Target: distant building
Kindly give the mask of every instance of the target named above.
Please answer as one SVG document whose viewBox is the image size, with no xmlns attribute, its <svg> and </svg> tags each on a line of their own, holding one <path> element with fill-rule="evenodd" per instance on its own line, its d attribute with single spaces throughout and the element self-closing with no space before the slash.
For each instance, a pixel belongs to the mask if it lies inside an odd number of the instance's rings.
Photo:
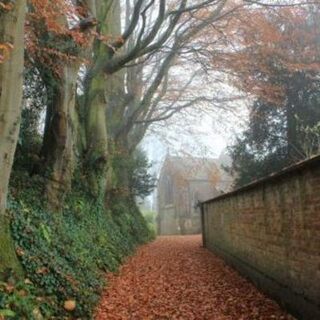
<svg viewBox="0 0 320 320">
<path fill-rule="evenodd" d="M 195 234 L 201 232 L 201 227 L 200 210 L 198 203 L 217 196 L 223 192 L 227 192 L 231 186 L 232 180 L 221 168 L 220 159 L 209 159 L 186 157 L 177 157 L 168 155 L 165 160 L 161 170 L 157 188 L 158 215 L 157 219 L 158 229 L 158 234 Z"/>
</svg>

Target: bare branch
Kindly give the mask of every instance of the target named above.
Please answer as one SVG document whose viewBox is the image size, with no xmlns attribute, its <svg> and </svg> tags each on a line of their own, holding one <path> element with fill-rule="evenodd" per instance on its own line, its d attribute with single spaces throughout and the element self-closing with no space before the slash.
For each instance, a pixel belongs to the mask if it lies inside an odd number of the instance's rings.
<svg viewBox="0 0 320 320">
<path fill-rule="evenodd" d="M 168 13 L 169 14 L 175 14 L 183 12 L 189 12 L 204 8 L 217 3 L 220 0 L 208 0 L 206 1 L 205 1 L 196 5 L 190 6 L 184 9 L 177 10 L 173 10 Z"/>
<path fill-rule="evenodd" d="M 128 26 L 127 28 L 122 35 L 122 40 L 125 42 L 133 32 L 138 24 L 140 13 L 141 8 L 144 1 L 145 0 L 138 0 L 135 6 L 134 7 L 133 13 L 131 18 L 131 22 Z"/>
<path fill-rule="evenodd" d="M 228 102 L 242 99 L 246 98 L 243 96 L 239 96 L 219 99 L 214 97 L 199 96 L 185 103 L 174 108 L 169 109 L 169 108 L 161 113 L 156 117 L 151 119 L 141 120 L 136 121 L 137 125 L 139 123 L 149 123 L 158 122 L 162 121 L 167 120 L 177 113 L 180 112 L 185 109 L 193 106 L 202 102 L 205 102 L 213 105 L 214 104 L 221 109 L 227 109 L 221 104 Z"/>
<path fill-rule="evenodd" d="M 262 6 L 267 7 L 290 7 L 297 6 L 314 5 L 320 5 L 319 1 L 297 1 L 299 2 L 294 1 L 293 3 L 266 3 L 262 1 L 256 0 L 245 0 L 243 1 L 249 4 L 253 4 Z"/>
</svg>

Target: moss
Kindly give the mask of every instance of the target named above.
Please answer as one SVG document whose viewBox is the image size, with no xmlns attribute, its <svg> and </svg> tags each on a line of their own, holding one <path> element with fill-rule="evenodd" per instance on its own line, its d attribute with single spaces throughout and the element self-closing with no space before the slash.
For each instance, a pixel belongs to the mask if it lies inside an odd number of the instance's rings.
<svg viewBox="0 0 320 320">
<path fill-rule="evenodd" d="M 8 272 L 13 273 L 17 278 L 21 278 L 23 275 L 23 270 L 16 256 L 15 251 L 14 245 L 11 237 L 9 219 L 4 216 L 0 216 L 0 279 L 3 280 L 7 277 Z"/>
</svg>

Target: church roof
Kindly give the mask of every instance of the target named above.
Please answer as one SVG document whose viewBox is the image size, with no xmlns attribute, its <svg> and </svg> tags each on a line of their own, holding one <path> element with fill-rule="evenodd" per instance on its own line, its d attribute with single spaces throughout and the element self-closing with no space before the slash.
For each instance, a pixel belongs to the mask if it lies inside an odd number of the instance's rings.
<svg viewBox="0 0 320 320">
<path fill-rule="evenodd" d="M 219 173 L 219 168 L 218 159 L 206 158 L 185 157 L 177 156 L 172 156 L 168 155 L 166 159 L 162 168 L 162 174 L 166 173 L 173 174 L 173 173 L 178 174 L 182 176 L 188 180 L 211 180 L 215 174 Z"/>
</svg>

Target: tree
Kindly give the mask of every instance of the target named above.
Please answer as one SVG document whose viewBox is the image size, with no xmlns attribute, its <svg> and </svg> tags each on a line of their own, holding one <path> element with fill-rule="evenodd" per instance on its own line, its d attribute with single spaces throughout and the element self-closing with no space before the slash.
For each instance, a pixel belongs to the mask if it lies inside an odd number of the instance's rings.
<svg viewBox="0 0 320 320">
<path fill-rule="evenodd" d="M 273 21 L 272 29 L 265 28 L 266 35 L 259 35 L 260 40 L 249 53 L 245 53 L 255 59 L 254 67 L 246 70 L 248 82 L 256 81 L 255 88 L 247 89 L 254 93 L 258 98 L 251 109 L 248 129 L 244 133 L 231 148 L 231 152 L 233 160 L 233 171 L 238 174 L 237 185 L 241 185 L 257 179 L 304 159 L 319 150 L 316 139 L 308 140 L 309 144 L 307 147 L 306 133 L 302 128 L 314 128 L 320 120 L 319 101 L 319 66 L 317 62 L 319 57 L 319 43 L 320 35 L 317 27 L 319 15 L 318 10 L 310 10 L 285 11 L 286 19 L 277 12 L 275 16 L 267 18 L 266 24 Z M 283 37 L 281 30 L 287 30 L 290 36 L 290 41 Z M 277 93 L 273 96 L 269 88 L 274 88 Z M 287 54 L 289 54 L 289 60 L 285 60 Z"/>
<path fill-rule="evenodd" d="M 274 105 L 265 103 L 264 101 L 256 101 L 252 107 L 249 120 L 248 127 L 229 149 L 232 160 L 232 164 L 231 168 L 226 168 L 236 177 L 235 184 L 238 187 L 259 179 L 272 173 L 280 170 L 291 163 L 287 156 L 286 123 L 285 113 Z"/>
<path fill-rule="evenodd" d="M 0 179 L 1 183 L 0 192 L 0 273 L 8 268 L 14 270 L 16 273 L 21 275 L 21 269 L 17 260 L 11 238 L 9 226 L 9 219 L 6 213 L 6 205 L 9 181 L 13 160 L 18 138 L 21 112 L 22 87 L 23 79 L 24 45 L 24 26 L 26 6 L 25 0 L 17 0 L 10 10 L 4 10 L 0 7 L 0 43 L 10 43 L 10 47 L 12 47 L 12 51 L 7 59 L 0 64 Z"/>
<path fill-rule="evenodd" d="M 121 152 L 113 156 L 113 166 L 116 178 L 123 181 L 116 181 L 111 185 L 113 189 L 109 191 L 114 195 L 116 193 L 120 194 L 120 193 L 124 196 L 129 197 L 127 196 L 143 199 L 147 196 L 152 192 L 156 185 L 156 178 L 149 172 L 152 166 L 149 162 L 147 157 L 145 153 L 138 148 L 129 156 L 124 156 Z M 123 180 L 127 180 L 124 184 Z"/>
<path fill-rule="evenodd" d="M 259 8 L 246 8 L 231 18 L 229 30 L 228 39 L 225 47 L 220 50 L 224 53 L 219 55 L 219 59 L 212 60 L 213 67 L 223 73 L 228 75 L 228 79 L 238 88 L 244 92 L 248 93 L 253 97 L 257 97 L 269 102 L 279 104 L 285 103 L 287 96 L 283 85 L 287 77 L 296 72 L 307 72 L 313 75 L 319 72 L 320 65 L 318 58 L 319 41 L 320 37 L 319 30 L 319 6 L 308 6 L 306 7 L 282 7 L 266 11 Z"/>
<path fill-rule="evenodd" d="M 76 109 L 76 86 L 79 70 L 84 54 L 85 49 L 89 46 L 92 36 L 90 32 L 96 23 L 94 19 L 88 16 L 88 10 L 83 6 L 76 7 L 71 3 L 61 0 L 54 2 L 33 0 L 28 18 L 27 42 L 27 65 L 29 72 L 33 73 L 38 82 L 44 86 L 47 97 L 44 108 L 46 113 L 44 133 L 41 151 L 39 157 L 42 167 L 47 171 L 41 173 L 47 175 L 46 192 L 49 208 L 56 211 L 60 208 L 66 194 L 71 188 L 71 182 L 76 161 L 75 151 L 76 147 L 77 125 L 78 121 Z M 70 28 L 68 19 L 76 25 Z M 26 83 L 26 92 L 31 84 Z"/>
<path fill-rule="evenodd" d="M 130 158 L 131 154 L 143 137 L 150 124 L 178 111 L 181 107 L 175 110 L 168 108 L 166 112 L 159 114 L 156 108 L 166 92 L 168 84 L 168 72 L 184 49 L 188 42 L 217 19 L 224 8 L 225 1 L 199 1 L 198 5 L 188 5 L 186 0 L 180 3 L 161 1 L 157 4 L 153 1 L 146 3 L 142 1 L 126 1 L 127 15 L 124 30 L 121 35 L 120 2 L 100 5 L 97 20 L 105 22 L 96 29 L 100 37 L 95 40 L 93 59 L 86 70 L 83 82 L 83 96 L 80 100 L 81 111 L 83 115 L 85 131 L 82 148 L 85 161 L 85 167 L 90 168 L 87 172 L 91 189 L 96 195 L 111 181 L 107 182 L 105 177 L 111 176 L 112 150 L 120 150 L 127 149 L 121 154 Z M 146 18 L 148 14 L 155 15 L 155 21 Z M 117 179 L 124 182 L 129 179 Z"/>
</svg>

